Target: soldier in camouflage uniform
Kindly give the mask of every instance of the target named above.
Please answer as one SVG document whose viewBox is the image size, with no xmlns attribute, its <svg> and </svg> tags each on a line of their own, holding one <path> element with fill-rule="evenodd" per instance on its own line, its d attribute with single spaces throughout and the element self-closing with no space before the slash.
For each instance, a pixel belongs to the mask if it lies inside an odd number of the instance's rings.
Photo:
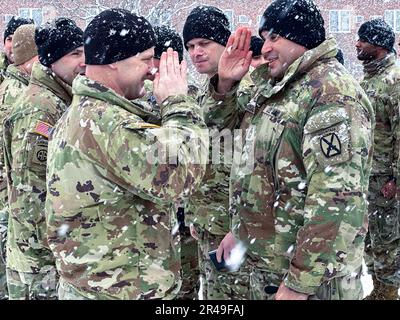
<svg viewBox="0 0 400 320">
<path fill-rule="evenodd" d="M 48 174 L 48 193 L 46 208 L 50 247 L 57 258 L 57 268 L 60 273 L 59 299 L 175 299 L 181 287 L 179 239 L 176 214 L 172 209 L 179 197 L 197 187 L 204 174 L 208 137 L 201 111 L 193 99 L 187 96 L 186 64 L 179 65 L 178 54 L 170 49 L 161 56 L 160 69 L 154 81 L 154 93 L 161 108 L 162 126 L 146 122 L 150 114 L 130 101 L 143 95 L 143 81 L 149 76 L 154 52 L 155 36 L 152 28 L 146 19 L 122 9 L 109 9 L 96 16 L 85 30 L 84 38 L 87 69 L 87 77 L 78 77 L 73 84 L 74 97 L 72 105 L 56 126 L 49 147 Z M 115 33 L 112 37 L 108 37 L 111 24 Z"/>
<path fill-rule="evenodd" d="M 198 279 L 199 275 L 198 268 L 197 242 L 190 234 L 189 226 L 185 225 L 184 216 L 184 200 L 179 200 L 173 210 L 178 216 L 180 228 L 179 228 L 181 239 L 181 253 L 182 275 L 182 286 L 177 298 L 180 299 L 196 299 L 198 291 Z M 134 103 L 143 105 L 143 108 L 151 110 L 160 116 L 160 108 L 157 104 L 156 99 L 153 93 L 153 81 L 155 77 L 155 71 L 159 69 L 162 52 L 166 52 L 169 47 L 178 53 L 179 62 L 183 62 L 183 43 L 179 34 L 173 29 L 167 26 L 155 26 L 154 29 L 157 41 L 154 49 L 152 76 L 151 74 L 150 79 L 145 81 L 144 87 L 146 94 L 140 101 L 135 100 Z M 188 93 L 188 95 L 194 97 L 197 95 Z M 160 124 L 161 118 L 159 122 L 151 121 L 153 123 Z"/>
<path fill-rule="evenodd" d="M 361 87 L 335 58 L 338 46 L 333 38 L 326 39 L 323 18 L 314 3 L 308 0 L 277 0 L 266 9 L 260 23 L 260 34 L 265 41 L 262 52 L 268 63 L 257 68 L 251 76 L 255 84 L 250 92 L 238 92 L 238 82 L 248 71 L 251 61 L 250 43 L 251 31 L 241 27 L 229 40 L 219 64 L 218 77 L 212 78 L 207 101 L 213 118 L 220 118 L 228 123 L 240 121 L 243 145 L 235 156 L 231 174 L 230 207 L 233 216 L 232 231 L 223 240 L 217 252 L 217 259 L 231 259 L 230 254 L 239 241 L 247 246 L 247 262 L 251 265 L 250 286 L 253 299 L 362 299 L 361 269 L 367 223 L 367 201 L 368 181 L 372 160 L 372 132 L 374 124 L 374 114 L 371 104 Z"/>
<path fill-rule="evenodd" d="M 45 216 L 44 212 L 46 196 L 46 163 L 49 132 L 70 104 L 72 99 L 71 84 L 76 75 L 83 72 L 84 61 L 83 48 L 83 33 L 71 19 L 60 18 L 45 24 L 35 31 L 35 41 L 38 48 L 40 64 L 34 63 L 30 83 L 24 94 L 14 103 L 12 112 L 4 122 L 5 163 L 6 167 L 9 193 L 8 203 L 10 208 L 7 249 L 7 280 L 10 299 L 53 299 L 57 297 L 56 287 L 58 280 L 54 257 L 47 244 Z"/>
<path fill-rule="evenodd" d="M 181 290 L 177 298 L 180 299 L 189 299 L 193 300 L 197 297 L 198 291 L 199 267 L 198 269 L 198 249 L 197 242 L 190 234 L 189 224 L 185 224 L 184 213 L 184 200 L 180 199 L 176 204 L 176 208 L 174 208 L 178 215 L 179 228 L 181 239 L 181 253 L 182 275 L 182 283 Z M 155 25 L 154 30 L 157 38 L 157 42 L 154 49 L 153 66 L 159 70 L 160 59 L 163 52 L 166 52 L 169 47 L 178 53 L 179 62 L 183 62 L 183 42 L 181 36 L 172 28 L 166 26 L 157 27 Z M 154 109 L 159 111 L 160 109 L 155 102 L 155 98 L 151 91 L 146 91 L 152 93 L 147 95 L 148 101 L 153 103 Z M 188 95 L 195 98 L 198 95 L 188 92 Z"/>
<path fill-rule="evenodd" d="M 33 63 L 38 60 L 37 55 L 37 48 L 34 39 L 35 27 L 32 23 L 31 25 L 23 25 L 18 28 L 13 37 L 13 42 L 14 64 L 8 66 L 4 81 L 0 84 L 0 123 L 2 124 L 4 120 L 11 111 L 11 107 L 18 97 L 22 95 L 28 85 Z M 8 217 L 8 205 L 7 180 L 4 165 L 3 142 L 3 126 L 0 126 L 0 299 L 4 299 L 7 294 L 6 269 L 6 245 Z"/>
<path fill-rule="evenodd" d="M 359 39 L 356 45 L 358 59 L 363 62 L 364 70 L 364 78 L 361 85 L 369 97 L 376 115 L 376 127 L 374 135 L 374 150 L 373 163 L 369 189 L 369 232 L 366 239 L 365 258 L 369 273 L 373 275 L 374 288 L 367 300 L 393 300 L 398 299 L 398 289 L 400 285 L 400 246 L 399 183 L 398 173 L 400 138 L 399 116 L 400 96 L 400 68 L 395 64 L 396 58 L 394 51 L 395 35 L 391 27 L 381 19 L 376 19 L 363 23 L 358 31 Z"/>
<path fill-rule="evenodd" d="M 6 70 L 9 64 L 15 63 L 14 62 L 12 47 L 12 42 L 13 36 L 18 27 L 25 24 L 32 24 L 35 22 L 31 19 L 27 19 L 19 17 L 15 17 L 13 16 L 8 23 L 5 29 L 3 38 L 4 42 L 4 52 L 0 52 L 0 85 L 4 79 Z"/>
<path fill-rule="evenodd" d="M 226 16 L 220 9 L 210 6 L 200 6 L 193 9 L 186 20 L 183 31 L 184 44 L 197 71 L 201 74 L 207 75 L 207 80 L 200 92 L 197 99 L 207 119 L 207 125 L 210 130 L 210 148 L 209 161 L 206 172 L 200 187 L 191 197 L 186 210 L 187 223 L 191 223 L 192 235 L 198 240 L 199 252 L 200 284 L 200 299 L 216 300 L 227 299 L 246 299 L 248 291 L 246 275 L 240 276 L 237 272 L 217 271 L 210 259 L 209 252 L 215 250 L 229 229 L 230 220 L 228 215 L 230 159 L 224 157 L 224 143 L 220 143 L 223 135 L 219 130 L 219 123 L 207 115 L 208 111 L 204 104 L 205 92 L 208 87 L 209 79 L 216 74 L 220 57 L 225 48 L 226 43 L 230 35 L 229 22 Z M 213 154 L 213 145 L 217 146 L 217 150 L 221 154 Z M 224 139 L 229 140 L 228 136 Z"/>
<path fill-rule="evenodd" d="M 2 83 L 5 77 L 5 72 L 9 64 L 9 61 L 5 53 L 4 52 L 0 52 L 0 84 Z"/>
</svg>

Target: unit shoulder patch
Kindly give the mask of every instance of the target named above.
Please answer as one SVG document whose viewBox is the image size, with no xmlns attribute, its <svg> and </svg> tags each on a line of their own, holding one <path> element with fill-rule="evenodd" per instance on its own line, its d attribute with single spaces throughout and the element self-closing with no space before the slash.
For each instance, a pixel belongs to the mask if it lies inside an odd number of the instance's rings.
<svg viewBox="0 0 400 320">
<path fill-rule="evenodd" d="M 323 154 L 326 158 L 331 158 L 340 155 L 342 152 L 342 144 L 340 140 L 340 139 L 336 133 L 330 133 L 320 137 L 320 144 L 321 150 Z"/>
</svg>

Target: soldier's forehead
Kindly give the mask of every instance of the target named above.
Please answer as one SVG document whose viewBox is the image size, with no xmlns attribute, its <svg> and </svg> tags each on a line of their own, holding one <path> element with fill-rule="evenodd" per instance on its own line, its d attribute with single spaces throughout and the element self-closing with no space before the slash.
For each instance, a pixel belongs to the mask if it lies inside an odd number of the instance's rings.
<svg viewBox="0 0 400 320">
<path fill-rule="evenodd" d="M 152 56 L 154 53 L 154 47 L 150 48 L 146 50 L 139 53 L 138 54 L 139 57 L 143 57 Z"/>
</svg>

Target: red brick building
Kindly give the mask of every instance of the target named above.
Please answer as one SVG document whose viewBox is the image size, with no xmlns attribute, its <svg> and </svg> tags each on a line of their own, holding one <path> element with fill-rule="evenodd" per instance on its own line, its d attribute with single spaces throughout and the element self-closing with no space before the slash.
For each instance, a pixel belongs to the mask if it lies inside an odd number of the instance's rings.
<svg viewBox="0 0 400 320">
<path fill-rule="evenodd" d="M 199 4 L 208 4 L 217 6 L 224 10 L 232 22 L 233 29 L 239 26 L 250 26 L 257 34 L 257 28 L 260 17 L 267 6 L 272 1 L 250 0 L 234 0 L 226 1 L 206 0 L 202 1 L 188 0 L 149 0 L 145 2 L 137 0 L 1 0 L 2 4 L 0 8 L 0 33 L 3 34 L 4 28 L 13 14 L 32 18 L 39 24 L 58 16 L 67 16 L 73 18 L 83 28 L 97 13 L 109 7 L 124 7 L 146 16 L 150 14 L 152 22 L 157 23 L 168 21 L 180 31 L 188 13 L 193 7 Z M 400 32 L 400 0 L 315 0 L 322 12 L 325 20 L 325 26 L 328 34 L 336 38 L 345 55 L 345 64 L 358 78 L 361 73 L 360 62 L 356 59 L 354 45 L 357 38 L 357 30 L 363 22 L 376 17 L 383 17 L 394 29 L 397 36 Z"/>
</svg>

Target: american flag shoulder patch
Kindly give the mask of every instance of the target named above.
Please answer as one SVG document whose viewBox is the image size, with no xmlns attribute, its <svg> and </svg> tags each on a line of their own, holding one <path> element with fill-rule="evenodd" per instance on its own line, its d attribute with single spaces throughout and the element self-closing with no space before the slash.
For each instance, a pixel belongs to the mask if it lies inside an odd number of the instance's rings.
<svg viewBox="0 0 400 320">
<path fill-rule="evenodd" d="M 53 129 L 53 126 L 45 122 L 39 120 L 36 124 L 34 130 L 34 132 L 47 138 L 49 138 L 50 135 Z"/>
</svg>

